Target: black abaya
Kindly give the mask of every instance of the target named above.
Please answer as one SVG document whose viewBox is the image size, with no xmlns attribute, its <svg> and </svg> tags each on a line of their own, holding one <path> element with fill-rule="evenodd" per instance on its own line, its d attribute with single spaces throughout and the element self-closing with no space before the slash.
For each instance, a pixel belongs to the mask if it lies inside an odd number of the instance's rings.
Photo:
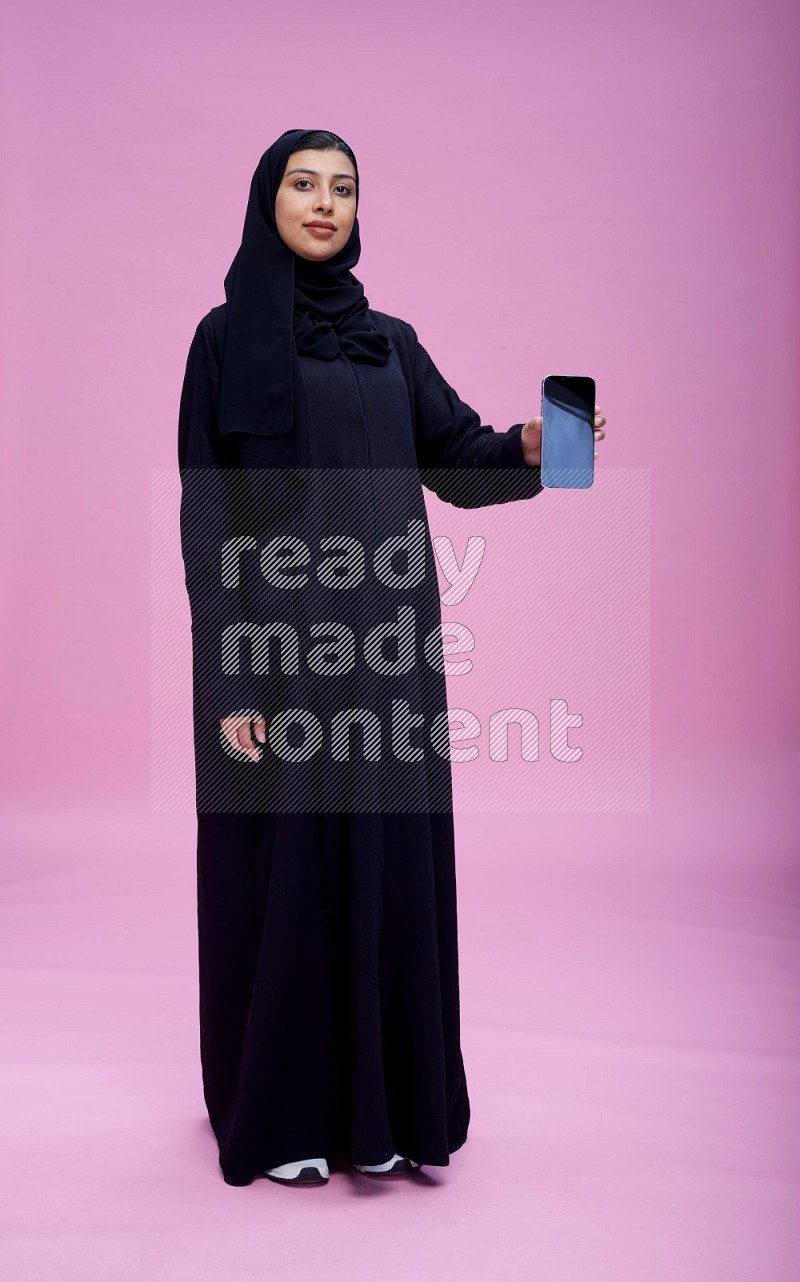
<svg viewBox="0 0 800 1282">
<path fill-rule="evenodd" d="M 300 671 L 293 677 L 251 672 L 246 657 L 240 674 L 220 672 L 220 634 L 232 620 L 275 617 L 277 599 L 294 626 L 332 617 L 330 592 L 309 581 L 310 595 L 274 593 L 244 564 L 239 594 L 218 587 L 220 539 L 235 533 L 300 532 L 311 549 L 327 534 L 354 535 L 371 554 L 388 536 L 406 534 L 409 521 L 421 520 L 426 572 L 404 601 L 413 605 L 418 621 L 417 649 L 442 616 L 421 482 L 457 506 L 475 507 L 533 496 L 541 491 L 539 469 L 524 465 L 518 425 L 496 434 L 449 387 L 407 323 L 372 309 L 372 323 L 392 340 L 392 356 L 383 367 L 351 361 L 343 352 L 330 362 L 294 353 L 295 427 L 291 434 L 215 436 L 215 418 L 225 327 L 225 304 L 200 321 L 191 347 L 181 403 L 179 457 L 183 482 L 182 539 L 193 626 L 201 1062 L 204 1093 L 225 1182 L 244 1185 L 264 1169 L 298 1159 L 342 1153 L 352 1162 L 378 1165 L 397 1152 L 426 1165 L 445 1165 L 467 1137 L 470 1107 L 460 1043 L 455 856 L 449 761 L 437 750 L 396 767 L 322 756 L 281 770 L 266 745 L 259 763 L 237 761 L 221 748 L 218 719 L 247 708 L 270 717 L 287 706 L 311 708 L 326 729 L 336 709 L 356 703 L 387 715 L 393 700 L 404 700 L 429 723 L 447 707 L 444 674 L 421 661 L 384 687 L 366 666 L 340 678 Z M 377 583 L 359 594 L 337 592 L 335 616 L 363 636 L 363 625 L 397 617 L 397 594 Z M 236 521 L 231 516 L 228 468 L 247 468 Z"/>
</svg>

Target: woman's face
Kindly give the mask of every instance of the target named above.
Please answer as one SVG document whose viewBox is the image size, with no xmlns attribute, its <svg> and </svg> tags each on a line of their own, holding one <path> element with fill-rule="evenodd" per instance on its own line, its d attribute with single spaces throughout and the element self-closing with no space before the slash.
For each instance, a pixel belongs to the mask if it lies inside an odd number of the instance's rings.
<svg viewBox="0 0 800 1282">
<path fill-rule="evenodd" d="M 276 195 L 275 208 L 277 228 L 284 242 L 298 255 L 311 261 L 323 261 L 335 255 L 348 241 L 356 215 L 356 179 L 352 164 L 344 151 L 308 149 L 292 153 Z M 315 223 L 329 224 L 334 230 L 315 228 Z"/>
</svg>

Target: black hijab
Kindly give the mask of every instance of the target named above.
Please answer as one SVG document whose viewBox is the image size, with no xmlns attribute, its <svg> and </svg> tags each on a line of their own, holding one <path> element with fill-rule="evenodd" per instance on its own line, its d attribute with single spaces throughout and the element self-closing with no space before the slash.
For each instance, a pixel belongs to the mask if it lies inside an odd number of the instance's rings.
<svg viewBox="0 0 800 1282">
<path fill-rule="evenodd" d="M 224 280 L 226 299 L 226 335 L 221 374 L 218 422 L 218 434 L 241 432 L 269 435 L 283 433 L 293 426 L 292 362 L 294 349 L 323 360 L 333 360 L 342 350 L 349 358 L 383 366 L 391 355 L 391 342 L 371 325 L 363 286 L 351 273 L 362 252 L 357 217 L 346 245 L 327 261 L 311 262 L 294 253 L 281 237 L 275 220 L 275 199 L 293 145 L 309 131 L 296 129 L 283 133 L 262 156 L 252 179 L 241 244 Z M 358 184 L 356 180 L 356 210 L 358 202 Z"/>
</svg>

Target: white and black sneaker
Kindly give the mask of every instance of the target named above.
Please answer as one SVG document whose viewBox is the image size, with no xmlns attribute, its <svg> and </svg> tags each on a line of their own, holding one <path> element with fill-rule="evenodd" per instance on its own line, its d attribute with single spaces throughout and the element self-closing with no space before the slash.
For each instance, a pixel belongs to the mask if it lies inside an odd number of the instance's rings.
<svg viewBox="0 0 800 1282">
<path fill-rule="evenodd" d="M 396 1154 L 384 1163 L 373 1165 L 364 1165 L 353 1163 L 354 1168 L 367 1175 L 376 1176 L 381 1178 L 401 1176 L 407 1175 L 419 1167 L 419 1163 L 411 1159 Z"/>
<path fill-rule="evenodd" d="M 329 1169 L 325 1157 L 318 1157 L 286 1163 L 263 1171 L 268 1178 L 284 1184 L 299 1185 L 315 1185 L 326 1184 L 329 1179 Z"/>
</svg>

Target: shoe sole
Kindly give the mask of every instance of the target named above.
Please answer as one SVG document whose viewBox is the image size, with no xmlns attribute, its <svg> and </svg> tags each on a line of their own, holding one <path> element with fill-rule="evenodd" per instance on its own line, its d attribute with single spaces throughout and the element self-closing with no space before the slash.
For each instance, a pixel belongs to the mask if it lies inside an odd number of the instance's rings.
<svg viewBox="0 0 800 1282">
<path fill-rule="evenodd" d="M 322 1176 L 316 1167 L 304 1167 L 294 1178 L 287 1178 L 269 1174 L 266 1170 L 264 1174 L 267 1178 L 282 1185 L 297 1186 L 317 1186 L 329 1183 L 329 1177 Z"/>
<path fill-rule="evenodd" d="M 419 1169 L 419 1166 L 412 1166 L 405 1158 L 399 1160 L 387 1171 L 380 1172 L 372 1171 L 363 1171 L 359 1167 L 352 1163 L 351 1164 L 358 1173 L 368 1177 L 380 1180 L 400 1178 L 405 1178 L 412 1174 Z"/>
</svg>

